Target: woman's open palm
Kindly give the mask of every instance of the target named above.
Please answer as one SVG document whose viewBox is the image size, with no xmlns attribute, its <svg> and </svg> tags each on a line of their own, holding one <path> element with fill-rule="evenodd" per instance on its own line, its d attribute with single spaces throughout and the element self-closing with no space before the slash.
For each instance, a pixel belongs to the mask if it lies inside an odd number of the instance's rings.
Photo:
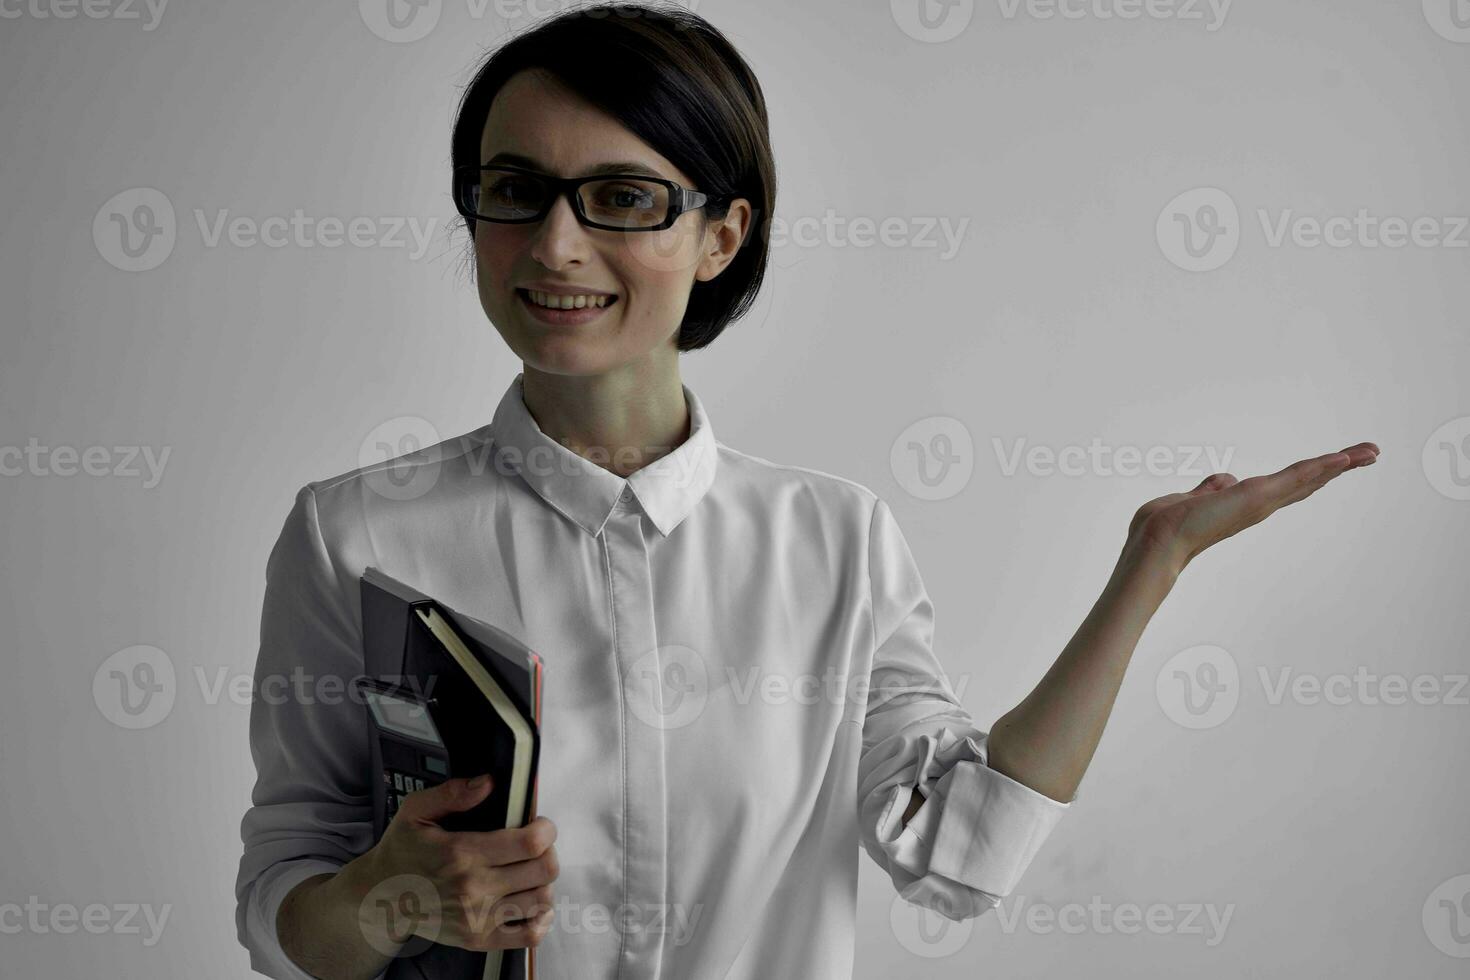
<svg viewBox="0 0 1470 980">
<path fill-rule="evenodd" d="M 1190 491 L 1161 496 L 1141 506 L 1130 523 L 1128 541 L 1150 551 L 1157 549 L 1166 554 L 1176 572 L 1181 571 L 1199 552 L 1265 519 L 1280 508 L 1303 499 L 1342 473 L 1375 462 L 1380 451 L 1374 443 L 1362 442 L 1336 453 L 1301 460 L 1274 473 L 1238 481 L 1229 473 L 1214 473 Z"/>
</svg>

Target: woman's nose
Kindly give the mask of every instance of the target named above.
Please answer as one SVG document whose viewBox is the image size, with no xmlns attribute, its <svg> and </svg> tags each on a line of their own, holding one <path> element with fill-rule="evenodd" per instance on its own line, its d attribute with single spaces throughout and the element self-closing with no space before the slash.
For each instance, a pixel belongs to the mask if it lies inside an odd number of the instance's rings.
<svg viewBox="0 0 1470 980">
<path fill-rule="evenodd" d="M 559 268 L 570 262 L 584 260 L 590 247 L 586 228 L 581 225 L 567 195 L 561 194 L 556 199 L 547 215 L 537 224 L 532 244 L 532 256 L 543 266 L 553 269 Z"/>
</svg>

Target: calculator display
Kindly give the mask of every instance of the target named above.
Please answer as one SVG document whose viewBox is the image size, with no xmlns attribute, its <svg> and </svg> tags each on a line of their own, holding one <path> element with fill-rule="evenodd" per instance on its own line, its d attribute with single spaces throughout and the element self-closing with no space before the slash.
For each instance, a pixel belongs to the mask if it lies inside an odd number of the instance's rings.
<svg viewBox="0 0 1470 980">
<path fill-rule="evenodd" d="M 420 704 L 377 691 L 367 690 L 364 695 L 378 725 L 385 730 L 443 748 L 444 744 L 426 707 Z"/>
</svg>

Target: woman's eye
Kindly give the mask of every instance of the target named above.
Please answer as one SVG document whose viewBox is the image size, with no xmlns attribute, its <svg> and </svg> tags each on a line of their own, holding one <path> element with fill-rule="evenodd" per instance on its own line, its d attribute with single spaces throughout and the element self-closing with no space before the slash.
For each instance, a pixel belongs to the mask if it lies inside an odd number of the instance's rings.
<svg viewBox="0 0 1470 980">
<path fill-rule="evenodd" d="M 529 197 L 533 191 L 531 185 L 527 182 L 513 178 L 502 178 L 491 182 L 485 191 L 489 197 L 500 200 L 519 200 Z"/>
<path fill-rule="evenodd" d="M 601 197 L 605 204 L 612 207 L 625 209 L 646 208 L 652 206 L 654 196 L 646 189 L 629 185 L 605 186 Z"/>
</svg>

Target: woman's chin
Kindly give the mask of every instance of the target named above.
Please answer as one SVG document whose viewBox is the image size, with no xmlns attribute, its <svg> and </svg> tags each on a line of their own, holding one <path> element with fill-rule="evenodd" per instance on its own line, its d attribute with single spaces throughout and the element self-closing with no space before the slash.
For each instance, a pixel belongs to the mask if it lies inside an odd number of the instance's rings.
<svg viewBox="0 0 1470 980">
<path fill-rule="evenodd" d="M 528 338 L 525 343 L 512 347 L 520 358 L 527 366 L 548 374 L 584 376 L 604 373 L 616 366 L 616 361 L 604 346 L 585 337 L 569 337 L 564 335 L 545 334 Z"/>
</svg>

